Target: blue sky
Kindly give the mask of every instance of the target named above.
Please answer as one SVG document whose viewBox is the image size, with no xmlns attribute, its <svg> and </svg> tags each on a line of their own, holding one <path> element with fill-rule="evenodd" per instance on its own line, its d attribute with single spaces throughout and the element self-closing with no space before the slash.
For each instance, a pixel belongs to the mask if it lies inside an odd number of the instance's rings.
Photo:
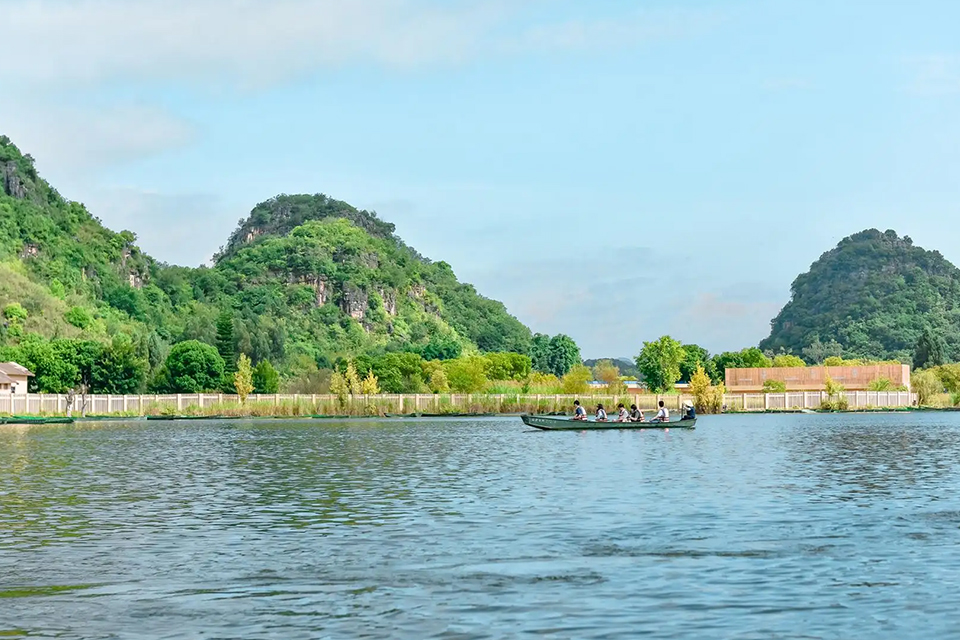
<svg viewBox="0 0 960 640">
<path fill-rule="evenodd" d="M 768 334 L 770 320 L 788 299 L 791 280 L 842 237 L 866 228 L 894 229 L 960 264 L 960 236 L 953 233 L 960 207 L 960 3 L 941 1 L 662 1 L 472 0 L 0 0 L 8 60 L 0 68 L 0 130 L 37 158 L 40 170 L 68 197 L 82 201 L 111 228 L 130 228 L 151 255 L 171 263 L 198 264 L 208 259 L 253 205 L 278 193 L 321 192 L 376 211 L 422 254 L 451 263 L 458 274 L 539 332 L 572 334 L 587 357 L 636 355 L 643 342 L 667 333 L 716 351 L 753 345 Z"/>
</svg>

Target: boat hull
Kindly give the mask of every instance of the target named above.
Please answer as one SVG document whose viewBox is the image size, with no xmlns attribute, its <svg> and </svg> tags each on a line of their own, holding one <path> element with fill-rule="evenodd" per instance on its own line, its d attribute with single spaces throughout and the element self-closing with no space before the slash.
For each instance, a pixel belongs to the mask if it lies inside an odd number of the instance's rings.
<svg viewBox="0 0 960 640">
<path fill-rule="evenodd" d="M 662 423 L 658 422 L 608 422 L 578 421 L 563 417 L 556 417 L 524 415 L 520 417 L 524 424 L 541 430 L 560 431 L 610 430 L 663 429 L 669 428 L 676 429 L 694 429 L 696 424 L 696 418 Z"/>
</svg>

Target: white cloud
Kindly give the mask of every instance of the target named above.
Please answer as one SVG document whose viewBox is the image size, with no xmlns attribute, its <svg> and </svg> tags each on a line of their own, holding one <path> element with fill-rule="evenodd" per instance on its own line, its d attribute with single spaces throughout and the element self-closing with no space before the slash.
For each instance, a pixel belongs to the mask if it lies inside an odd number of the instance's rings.
<svg viewBox="0 0 960 640">
<path fill-rule="evenodd" d="M 642 40 L 683 35 L 702 15 L 689 12 L 633 12 L 618 19 L 578 19 L 555 23 L 523 19 L 523 9 L 539 6 L 547 16 L 551 5 L 541 0 L 476 0 L 442 3 L 424 0 L 3 0 L 1 9 L 6 51 L 27 52 L 13 64 L 0 65 L 0 80 L 47 86 L 59 83 L 91 84 L 113 79 L 141 81 L 152 79 L 223 83 L 243 86 L 268 84 L 317 69 L 356 63 L 405 68 L 429 64 L 449 64 L 485 53 L 523 52 L 530 50 L 581 49 L 588 46 L 632 45 Z"/>
<path fill-rule="evenodd" d="M 108 164 L 128 161 L 187 144 L 194 138 L 190 124 L 162 109 L 140 104 L 124 104 L 105 106 L 73 106 L 34 96 L 16 96 L 8 94 L 0 97 L 0 121 L 3 125 L 2 133 L 10 136 L 20 148 L 37 158 L 39 167 L 44 172 L 90 172 Z"/>
</svg>

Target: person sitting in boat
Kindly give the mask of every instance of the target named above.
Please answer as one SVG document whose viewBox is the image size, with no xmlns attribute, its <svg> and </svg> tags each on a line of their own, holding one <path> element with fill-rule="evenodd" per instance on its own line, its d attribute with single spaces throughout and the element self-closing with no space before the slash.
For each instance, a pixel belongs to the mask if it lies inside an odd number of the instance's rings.
<svg viewBox="0 0 960 640">
<path fill-rule="evenodd" d="M 604 409 L 602 404 L 597 404 L 596 417 L 596 422 L 607 422 L 607 415 Z"/>
<path fill-rule="evenodd" d="M 642 411 L 638 409 L 637 404 L 632 404 L 631 409 L 629 415 L 629 422 L 644 422 L 644 415 Z"/>
<path fill-rule="evenodd" d="M 665 406 L 664 401 L 660 400 L 658 404 L 659 408 L 658 412 L 656 416 L 651 422 L 669 422 L 669 410 Z"/>
<path fill-rule="evenodd" d="M 684 403 L 684 411 L 681 418 L 685 420 L 696 419 L 696 412 L 694 406 L 689 401 Z"/>
<path fill-rule="evenodd" d="M 574 403 L 575 409 L 575 413 L 574 420 L 583 421 L 587 420 L 587 415 L 585 410 L 580 404 L 579 400 L 575 400 Z"/>
<path fill-rule="evenodd" d="M 619 403 L 618 406 L 618 416 L 615 422 L 629 422 L 629 415 L 623 403 Z"/>
</svg>

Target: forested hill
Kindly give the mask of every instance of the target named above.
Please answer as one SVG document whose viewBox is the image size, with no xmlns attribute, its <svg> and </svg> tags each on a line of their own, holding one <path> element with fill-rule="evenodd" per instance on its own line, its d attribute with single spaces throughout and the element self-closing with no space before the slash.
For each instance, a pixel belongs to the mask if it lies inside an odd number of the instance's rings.
<svg viewBox="0 0 960 640">
<path fill-rule="evenodd" d="M 960 271 L 939 253 L 916 247 L 908 236 L 899 237 L 896 232 L 870 229 L 843 239 L 837 247 L 825 253 L 803 274 L 793 282 L 791 299 L 772 323 L 772 335 L 761 343 L 761 348 L 777 351 L 783 349 L 801 355 L 813 342 L 826 343 L 834 340 L 842 345 L 844 356 L 874 359 L 897 359 L 909 363 L 921 333 L 928 327 L 946 342 L 948 358 L 960 358 Z"/>
<path fill-rule="evenodd" d="M 36 341 L 66 338 L 111 343 L 118 334 L 132 338 L 130 347 L 155 373 L 174 344 L 195 339 L 214 346 L 227 335 L 234 342 L 225 349 L 248 354 L 255 362 L 268 359 L 289 375 L 330 365 L 335 359 L 397 351 L 416 352 L 429 359 L 450 358 L 473 351 L 529 353 L 532 339 L 530 330 L 508 313 L 501 303 L 480 296 L 473 287 L 459 282 L 448 264 L 424 259 L 395 236 L 393 226 L 370 213 L 321 195 L 282 195 L 259 205 L 231 236 L 212 267 L 191 268 L 163 265 L 139 251 L 134 233 L 109 231 L 80 204 L 66 200 L 38 175 L 31 157 L 20 152 L 8 138 L 0 136 L 0 316 L 0 357 L 32 347 Z"/>
</svg>

